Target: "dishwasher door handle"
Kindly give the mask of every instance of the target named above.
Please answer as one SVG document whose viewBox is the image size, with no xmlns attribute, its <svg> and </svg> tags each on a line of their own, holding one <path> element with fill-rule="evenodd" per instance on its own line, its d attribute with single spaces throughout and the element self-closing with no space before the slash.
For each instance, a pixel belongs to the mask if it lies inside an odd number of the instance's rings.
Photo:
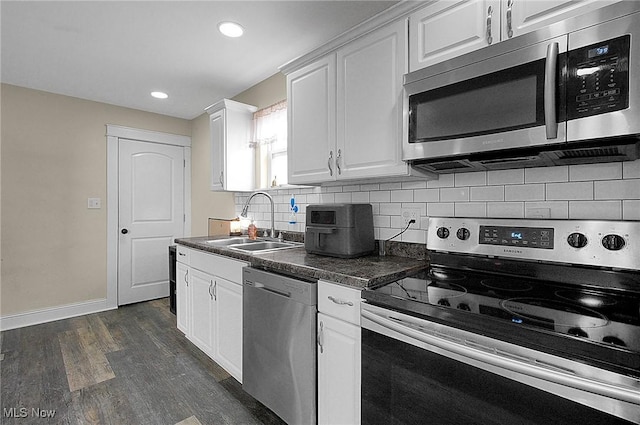
<svg viewBox="0 0 640 425">
<path fill-rule="evenodd" d="M 256 289 L 260 289 L 274 293 L 289 298 L 291 297 L 291 293 L 289 292 L 282 291 L 272 288 L 265 286 L 265 285 L 258 282 L 254 282 L 253 285 Z"/>
</svg>

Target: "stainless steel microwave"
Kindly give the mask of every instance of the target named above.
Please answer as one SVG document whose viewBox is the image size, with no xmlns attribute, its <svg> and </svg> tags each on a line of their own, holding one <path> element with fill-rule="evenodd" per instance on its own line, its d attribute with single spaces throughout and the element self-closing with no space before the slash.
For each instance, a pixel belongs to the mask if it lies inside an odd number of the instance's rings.
<svg viewBox="0 0 640 425">
<path fill-rule="evenodd" d="M 640 151 L 640 2 L 624 1 L 594 11 L 405 75 L 404 86 L 405 139 L 403 143 L 403 158 L 413 166 L 438 173 L 603 162 L 638 159 Z"/>
</svg>

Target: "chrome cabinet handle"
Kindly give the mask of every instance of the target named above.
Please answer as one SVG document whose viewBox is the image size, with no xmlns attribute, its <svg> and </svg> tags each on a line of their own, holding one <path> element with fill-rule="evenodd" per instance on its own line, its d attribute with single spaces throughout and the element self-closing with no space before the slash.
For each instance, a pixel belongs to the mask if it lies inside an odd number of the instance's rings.
<svg viewBox="0 0 640 425">
<path fill-rule="evenodd" d="M 354 305 L 353 302 L 341 300 L 342 299 L 338 299 L 332 296 L 328 296 L 328 299 L 336 304 L 341 305 L 345 305 L 352 306 Z"/>
<path fill-rule="evenodd" d="M 213 294 L 214 300 L 218 301 L 217 300 L 217 280 L 215 280 L 213 284 Z"/>
<path fill-rule="evenodd" d="M 547 55 L 545 65 L 544 92 L 544 108 L 546 135 L 546 139 L 557 139 L 558 127 L 556 112 L 556 87 L 557 61 L 559 53 L 559 46 L 557 42 L 552 42 L 547 47 Z"/>
<path fill-rule="evenodd" d="M 489 5 L 487 14 L 486 31 L 486 39 L 488 44 L 491 45 L 493 40 L 492 37 L 492 31 L 491 27 L 492 19 L 492 14 L 493 10 L 491 5 L 490 7 Z"/>
<path fill-rule="evenodd" d="M 213 299 L 212 286 L 213 288 L 213 282 L 214 281 L 210 280 L 210 285 L 208 291 L 209 289 L 210 298 Z"/>
<path fill-rule="evenodd" d="M 512 9 L 514 1 L 515 0 L 509 0 L 508 2 L 507 15 L 507 32 L 508 38 L 512 38 L 513 36 L 512 21 Z"/>
<path fill-rule="evenodd" d="M 336 165 L 338 172 L 339 176 L 341 173 L 341 168 L 340 164 L 341 156 L 341 149 L 338 149 L 338 154 L 336 158 Z"/>
<path fill-rule="evenodd" d="M 187 269 L 185 273 L 184 280 L 187 286 L 189 286 L 188 277 L 188 273 L 189 269 Z"/>
<path fill-rule="evenodd" d="M 224 185 L 224 171 L 221 171 L 219 178 L 220 183 L 223 187 Z"/>
<path fill-rule="evenodd" d="M 321 320 L 319 325 L 320 329 L 317 336 L 317 342 L 320 349 L 320 352 L 322 355 L 323 351 L 324 340 L 323 331 L 323 323 Z"/>
<path fill-rule="evenodd" d="M 180 252 L 179 255 L 182 256 L 186 256 L 186 253 L 184 253 Z"/>
<path fill-rule="evenodd" d="M 328 163 L 327 163 L 330 175 L 331 176 L 333 176 L 332 159 L 333 161 L 333 151 L 330 151 L 330 154 L 328 159 Z"/>
</svg>

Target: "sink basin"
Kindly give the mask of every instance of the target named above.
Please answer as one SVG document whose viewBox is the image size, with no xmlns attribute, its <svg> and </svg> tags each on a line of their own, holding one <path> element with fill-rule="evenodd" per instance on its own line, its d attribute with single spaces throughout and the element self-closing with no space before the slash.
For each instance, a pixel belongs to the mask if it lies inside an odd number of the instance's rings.
<svg viewBox="0 0 640 425">
<path fill-rule="evenodd" d="M 246 244 L 257 243 L 261 241 L 249 239 L 248 237 L 230 237 L 232 238 L 212 240 L 206 241 L 206 243 L 211 245 L 218 246 L 226 246 L 240 244 Z"/>
<path fill-rule="evenodd" d="M 237 244 L 228 246 L 229 248 L 234 249 L 251 252 L 257 252 L 277 250 L 293 248 L 301 246 L 303 244 L 287 242 L 271 241 L 253 241 L 249 243 Z"/>
</svg>

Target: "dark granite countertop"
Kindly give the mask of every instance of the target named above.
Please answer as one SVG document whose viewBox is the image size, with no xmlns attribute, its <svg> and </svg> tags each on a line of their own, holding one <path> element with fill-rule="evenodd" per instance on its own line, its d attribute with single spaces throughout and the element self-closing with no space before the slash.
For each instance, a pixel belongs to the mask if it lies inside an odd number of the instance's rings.
<svg viewBox="0 0 640 425">
<path fill-rule="evenodd" d="M 285 274 L 313 279 L 321 279 L 360 288 L 376 287 L 414 274 L 426 269 L 429 263 L 424 259 L 418 259 L 392 255 L 382 256 L 372 255 L 351 259 L 336 258 L 306 253 L 304 246 L 283 250 L 260 253 L 249 253 L 235 250 L 225 247 L 207 244 L 206 241 L 216 239 L 216 237 L 204 237 L 179 238 L 174 241 L 178 244 L 248 262 L 254 267 L 258 267 Z"/>
</svg>

